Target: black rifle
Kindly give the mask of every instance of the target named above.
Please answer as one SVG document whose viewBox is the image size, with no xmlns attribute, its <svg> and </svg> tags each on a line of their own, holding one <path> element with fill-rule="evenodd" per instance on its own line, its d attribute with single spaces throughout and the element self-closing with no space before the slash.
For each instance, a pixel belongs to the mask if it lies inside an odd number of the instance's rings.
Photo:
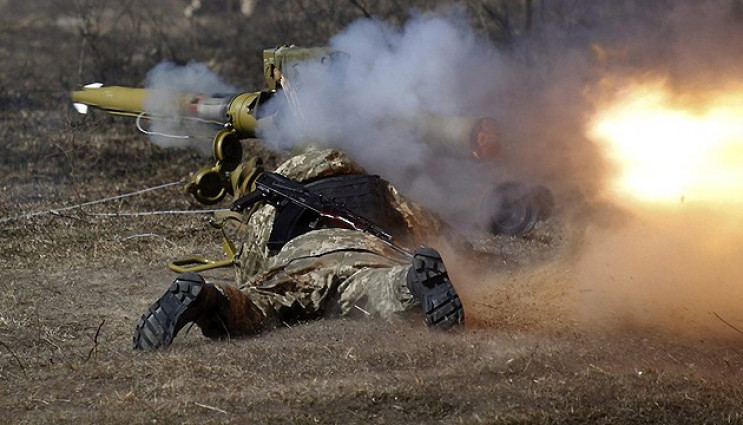
<svg viewBox="0 0 743 425">
<path fill-rule="evenodd" d="M 409 258 L 413 257 L 410 251 L 396 244 L 391 235 L 368 219 L 351 210 L 343 203 L 330 198 L 312 192 L 300 183 L 279 174 L 271 172 L 264 172 L 255 180 L 256 190 L 234 201 L 231 208 L 232 211 L 241 212 L 256 203 L 264 200 L 275 207 L 280 208 L 284 207 L 289 203 L 314 212 L 321 218 L 326 219 L 336 227 L 362 231 L 371 234 L 381 240 L 395 251 Z"/>
</svg>

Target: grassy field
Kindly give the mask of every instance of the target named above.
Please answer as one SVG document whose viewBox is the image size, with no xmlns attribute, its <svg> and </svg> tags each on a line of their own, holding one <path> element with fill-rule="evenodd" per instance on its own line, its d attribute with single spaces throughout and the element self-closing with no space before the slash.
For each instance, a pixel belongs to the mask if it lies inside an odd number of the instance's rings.
<svg viewBox="0 0 743 425">
<path fill-rule="evenodd" d="M 138 86 L 145 72 L 163 59 L 210 62 L 222 76 L 250 87 L 261 86 L 259 49 L 295 38 L 320 43 L 364 11 L 353 3 L 328 2 L 322 11 L 338 21 L 314 24 L 299 15 L 305 26 L 297 26 L 259 1 L 267 23 L 258 28 L 256 17 L 230 16 L 211 11 L 188 21 L 180 12 L 186 2 L 168 1 L 145 11 L 146 2 L 0 2 L 0 273 L 0 423 L 159 423 L 428 424 L 432 423 L 497 424 L 703 424 L 743 423 L 743 338 L 720 321 L 721 333 L 691 336 L 650 328 L 589 323 L 574 306 L 580 291 L 572 282 L 570 254 L 580 239 L 559 214 L 527 238 L 482 238 L 477 247 L 498 255 L 472 258 L 446 253 L 454 281 L 460 283 L 468 321 L 466 329 L 453 333 L 429 332 L 414 311 L 395 322 L 328 319 L 280 329 L 257 338 L 210 342 L 195 328 L 178 336 L 169 350 L 141 354 L 130 349 L 135 321 L 175 277 L 165 266 L 171 260 L 196 253 L 218 257 L 220 236 L 204 215 L 105 217 L 94 213 L 200 209 L 178 186 L 82 208 L 59 210 L 64 207 L 177 181 L 211 161 L 192 150 L 161 149 L 136 132 L 132 121 L 98 114 L 81 116 L 70 107 L 67 92 L 82 83 L 99 80 Z M 254 139 L 245 146 L 274 165 L 282 154 L 268 152 Z M 394 21 L 404 2 L 391 1 L 382 15 Z M 231 270 L 206 273 L 211 280 L 232 281 Z M 237 25 L 253 26 L 252 38 L 237 37 Z M 285 6 L 300 14 L 304 1 Z"/>
</svg>

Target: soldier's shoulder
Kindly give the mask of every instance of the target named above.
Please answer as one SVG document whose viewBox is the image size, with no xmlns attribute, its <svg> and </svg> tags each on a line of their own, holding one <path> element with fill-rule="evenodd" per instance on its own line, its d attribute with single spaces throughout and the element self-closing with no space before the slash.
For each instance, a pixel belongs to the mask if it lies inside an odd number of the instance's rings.
<svg viewBox="0 0 743 425">
<path fill-rule="evenodd" d="M 288 159 L 277 168 L 276 172 L 285 176 L 301 181 L 308 180 L 320 177 L 333 175 L 365 173 L 363 167 L 351 160 L 349 156 L 341 151 L 333 149 L 317 149 L 311 148 L 301 153 L 293 156 Z"/>
</svg>

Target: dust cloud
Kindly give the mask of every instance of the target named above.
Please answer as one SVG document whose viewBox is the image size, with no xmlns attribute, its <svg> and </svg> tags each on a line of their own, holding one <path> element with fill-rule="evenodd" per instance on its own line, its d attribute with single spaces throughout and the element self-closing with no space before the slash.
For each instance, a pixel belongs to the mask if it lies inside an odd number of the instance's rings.
<svg viewBox="0 0 743 425">
<path fill-rule="evenodd" d="M 602 192 L 606 200 L 621 209 L 620 218 L 588 224 L 574 264 L 576 295 L 575 303 L 577 318 L 586 326 L 608 329 L 625 328 L 657 329 L 699 339 L 720 338 L 741 341 L 743 326 L 743 264 L 740 260 L 743 249 L 743 206 L 740 202 L 739 182 L 721 180 L 695 197 L 679 197 L 677 202 L 641 201 L 608 189 L 613 180 L 619 179 L 626 164 L 611 163 L 607 158 L 607 172 Z M 661 80 L 675 102 L 672 106 L 692 120 L 712 121 L 715 101 L 736 93 L 730 87 L 740 87 L 741 79 L 738 71 L 743 62 L 738 46 L 743 37 L 738 2 L 708 1 L 663 3 L 660 10 L 639 20 L 603 50 L 602 75 L 591 88 L 596 113 L 626 99 L 630 86 Z M 683 149 L 677 127 L 659 131 L 657 142 L 649 140 L 645 151 L 650 151 L 655 143 L 669 144 L 669 151 L 657 154 L 656 163 L 667 166 L 666 179 L 678 166 L 677 154 Z M 725 135 L 726 157 L 719 161 L 717 174 L 729 180 L 743 164 L 742 157 L 734 154 L 743 148 L 743 133 L 737 127 Z M 697 145 L 711 143 L 719 122 L 709 122 L 708 132 L 696 141 Z M 743 109 L 727 108 L 724 115 L 743 117 Z M 691 165 L 680 178 L 685 180 L 698 171 Z M 707 184 L 715 178 L 708 174 L 698 178 Z M 646 191 L 656 182 L 646 181 Z M 721 193 L 726 186 L 729 193 Z"/>
<path fill-rule="evenodd" d="M 743 264 L 740 260 L 743 250 L 743 224 L 739 223 L 743 209 L 739 207 L 725 212 L 700 208 L 660 209 L 646 209 L 636 212 L 632 219 L 615 228 L 592 228 L 587 232 L 582 251 L 576 262 L 576 283 L 580 292 L 578 311 L 581 320 L 603 328 L 624 327 L 659 327 L 679 334 L 700 337 L 716 335 L 734 337 L 738 333 L 734 328 L 743 329 L 743 314 L 740 309 L 743 298 Z"/>
<path fill-rule="evenodd" d="M 274 148 L 288 150 L 307 143 L 343 149 L 373 173 L 384 176 L 412 198 L 437 211 L 459 228 L 476 220 L 478 200 L 490 185 L 507 180 L 546 185 L 555 194 L 560 220 L 581 235 L 554 249 L 567 251 L 518 270 L 481 276 L 465 285 L 472 299 L 489 290 L 501 296 L 496 306 L 514 312 L 538 309 L 540 301 L 555 306 L 546 317 L 530 316 L 535 320 L 576 321 L 586 328 L 648 327 L 695 335 L 707 334 L 738 335 L 734 328 L 743 329 L 743 281 L 741 207 L 733 206 L 629 204 L 606 191 L 621 170 L 589 134 L 590 120 L 620 96 L 627 85 L 648 78 L 662 78 L 677 96 L 695 96 L 698 91 L 740 82 L 742 34 L 740 5 L 732 1 L 631 1 L 600 2 L 578 1 L 545 2 L 532 31 L 500 46 L 476 32 L 469 17 L 461 7 L 449 7 L 433 12 L 416 12 L 400 27 L 373 19 L 358 20 L 328 42 L 331 48 L 346 53 L 333 65 L 309 61 L 299 65 L 300 81 L 293 82 L 292 103 L 300 109 L 278 108 L 277 127 L 263 129 L 262 137 Z M 445 130 L 456 117 L 493 117 L 498 124 L 498 156 L 490 161 L 474 161 L 462 141 L 432 143 L 424 128 L 432 119 Z M 237 91 L 218 82 L 202 64 L 182 69 L 163 63 L 148 76 L 148 87 L 173 91 Z M 510 245 L 533 246 L 535 238 L 509 241 Z M 538 245 L 520 251 L 551 249 Z M 172 132 L 167 125 L 157 131 Z M 510 320 L 505 312 L 501 322 Z"/>
<path fill-rule="evenodd" d="M 529 184 L 549 184 L 550 189 L 573 193 L 592 193 L 599 178 L 601 159 L 592 144 L 586 142 L 579 125 L 586 105 L 582 92 L 589 53 L 567 55 L 559 61 L 544 67 L 525 56 L 520 46 L 514 46 L 515 52 L 500 48 L 474 30 L 469 18 L 461 8 L 450 7 L 434 12 L 415 14 L 399 28 L 373 18 L 357 21 L 329 41 L 331 49 L 345 53 L 336 63 L 306 62 L 299 67 L 300 84 L 294 84 L 293 100 L 302 113 L 280 112 L 278 132 L 268 128 L 262 136 L 276 147 L 285 149 L 308 142 L 342 149 L 349 153 L 371 172 L 384 176 L 409 196 L 440 213 L 458 227 L 477 222 L 477 205 L 484 192 L 494 184 L 510 179 Z M 487 162 L 472 159 L 467 132 L 461 137 L 446 138 L 445 133 L 456 134 L 460 117 L 491 117 L 498 122 L 498 157 Z M 435 125 L 439 131 L 429 131 Z"/>
</svg>

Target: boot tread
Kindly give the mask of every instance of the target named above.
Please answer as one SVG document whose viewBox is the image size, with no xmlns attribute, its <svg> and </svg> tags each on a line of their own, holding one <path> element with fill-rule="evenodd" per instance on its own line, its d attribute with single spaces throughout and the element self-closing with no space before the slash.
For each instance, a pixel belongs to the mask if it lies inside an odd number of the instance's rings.
<svg viewBox="0 0 743 425">
<path fill-rule="evenodd" d="M 413 264 L 408 276 L 409 288 L 413 294 L 421 303 L 424 313 L 426 323 L 431 327 L 442 329 L 448 329 L 463 324 L 464 320 L 464 310 L 460 299 L 448 276 L 444 263 L 439 253 L 431 248 L 423 248 L 415 252 Z"/>
<path fill-rule="evenodd" d="M 168 347 L 177 333 L 187 322 L 182 319 L 189 306 L 194 302 L 202 290 L 204 282 L 193 279 L 178 278 L 173 282 L 163 296 L 152 304 L 138 322 L 133 338 L 133 348 L 146 351 Z"/>
</svg>

